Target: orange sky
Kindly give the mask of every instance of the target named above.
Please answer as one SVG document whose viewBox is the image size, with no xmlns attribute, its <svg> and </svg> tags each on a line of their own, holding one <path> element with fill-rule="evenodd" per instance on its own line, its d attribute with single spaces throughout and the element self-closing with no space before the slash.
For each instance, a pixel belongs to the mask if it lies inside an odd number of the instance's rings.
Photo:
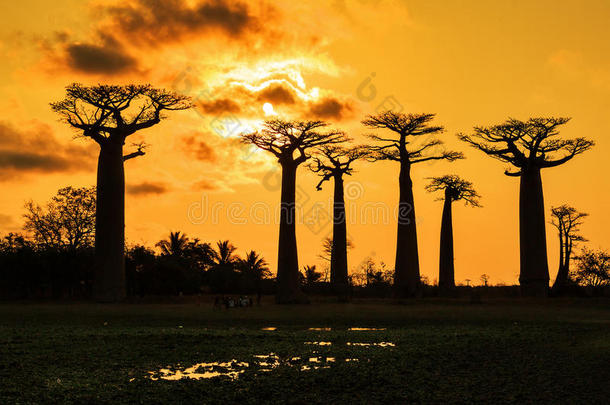
<svg viewBox="0 0 610 405">
<path fill-rule="evenodd" d="M 564 166 L 543 171 L 546 208 L 567 202 L 590 215 L 582 229 L 591 247 L 610 247 L 607 164 L 610 96 L 610 4 L 606 1 L 422 1 L 348 0 L 302 2 L 141 0 L 132 2 L 64 0 L 24 0 L 0 3 L 0 50 L 3 62 L 0 69 L 0 234 L 21 229 L 24 200 L 45 201 L 65 185 L 86 186 L 95 183 L 96 147 L 79 138 L 51 112 L 48 103 L 62 98 L 66 84 L 76 81 L 86 84 L 144 82 L 187 93 L 197 100 L 197 110 L 172 113 L 165 122 L 134 137 L 151 145 L 146 156 L 127 162 L 127 235 L 130 242 L 153 244 L 172 230 L 180 230 L 209 242 L 229 238 L 243 254 L 247 248 L 262 252 L 275 270 L 277 231 L 275 220 L 261 217 L 266 210 L 274 210 L 279 200 L 275 161 L 263 152 L 252 153 L 235 142 L 238 131 L 257 128 L 266 116 L 262 106 L 268 101 L 282 118 L 324 118 L 360 142 L 368 131 L 358 123 L 367 114 L 393 102 L 408 112 L 437 112 L 436 123 L 447 127 L 442 137 L 449 148 L 465 151 L 466 161 L 417 165 L 413 172 L 422 274 L 436 279 L 441 203 L 424 191 L 425 177 L 455 173 L 473 182 L 482 196 L 483 208 L 454 206 L 456 281 L 477 280 L 482 273 L 490 274 L 492 283 L 516 283 L 518 271 L 518 179 L 503 176 L 505 165 L 461 144 L 454 135 L 478 125 L 496 124 L 510 116 L 521 119 L 542 115 L 569 116 L 574 119 L 562 129 L 565 137 L 585 136 L 596 140 L 597 147 Z M 351 271 L 369 255 L 393 266 L 396 231 L 393 217 L 398 195 L 396 163 L 357 163 L 355 175 L 348 180 L 348 232 L 356 245 L 349 257 Z M 321 239 L 331 231 L 330 223 L 297 226 L 300 264 L 317 264 Z M 303 167 L 298 172 L 298 198 L 307 214 L 318 202 L 328 208 L 332 192 L 330 183 L 316 193 L 317 178 Z M 551 279 L 557 268 L 557 244 L 554 229 L 547 227 Z M 374 221 L 372 211 L 385 209 L 391 217 Z"/>
</svg>

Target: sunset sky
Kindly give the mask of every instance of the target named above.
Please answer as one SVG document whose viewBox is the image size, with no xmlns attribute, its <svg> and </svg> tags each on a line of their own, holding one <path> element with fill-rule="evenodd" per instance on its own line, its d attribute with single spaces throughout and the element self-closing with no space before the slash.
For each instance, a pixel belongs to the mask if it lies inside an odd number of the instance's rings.
<svg viewBox="0 0 610 405">
<path fill-rule="evenodd" d="M 0 49 L 0 235 L 21 230 L 24 201 L 46 202 L 60 187 L 95 185 L 97 146 L 88 139 L 81 139 L 50 110 L 49 102 L 61 100 L 68 83 L 148 83 L 192 96 L 197 108 L 171 113 L 162 123 L 133 137 L 150 145 L 145 156 L 126 162 L 126 230 L 128 242 L 152 245 L 172 231 L 179 230 L 208 242 L 230 238 L 242 256 L 249 248 L 263 253 L 275 272 L 278 230 L 274 212 L 280 200 L 277 164 L 269 153 L 249 150 L 238 142 L 238 133 L 258 129 L 265 118 L 324 119 L 362 144 L 370 131 L 359 124 L 363 117 L 382 109 L 437 113 L 435 123 L 445 127 L 446 148 L 465 152 L 467 159 L 451 163 L 420 163 L 413 170 L 421 270 L 430 280 L 437 279 L 441 202 L 423 190 L 428 177 L 455 173 L 473 182 L 482 198 L 482 209 L 455 204 L 454 220 L 456 283 L 488 273 L 491 283 L 517 283 L 518 271 L 518 179 L 504 176 L 505 165 L 457 141 L 456 133 L 470 131 L 474 125 L 493 125 L 511 117 L 525 120 L 532 116 L 567 116 L 573 119 L 561 129 L 564 138 L 587 137 L 596 141 L 595 148 L 565 165 L 542 171 L 547 217 L 551 206 L 567 203 L 590 214 L 581 230 L 592 248 L 610 248 L 610 180 L 607 175 L 610 125 L 610 2 L 602 0 L 394 1 L 378 0 L 278 1 L 178 0 L 91 1 L 73 0 L 1 2 Z M 393 266 L 396 240 L 395 208 L 398 198 L 398 166 L 396 162 L 357 163 L 354 175 L 346 180 L 348 233 L 356 247 L 348 254 L 351 272 L 368 256 Z M 297 226 L 300 265 L 322 263 L 318 256 L 323 238 L 331 233 L 330 217 Z M 326 182 L 322 191 L 315 190 L 318 179 L 303 166 L 299 169 L 297 198 L 307 223 L 317 203 L 329 210 L 333 185 Z M 547 225 L 551 280 L 556 274 L 558 258 L 555 229 Z"/>
</svg>

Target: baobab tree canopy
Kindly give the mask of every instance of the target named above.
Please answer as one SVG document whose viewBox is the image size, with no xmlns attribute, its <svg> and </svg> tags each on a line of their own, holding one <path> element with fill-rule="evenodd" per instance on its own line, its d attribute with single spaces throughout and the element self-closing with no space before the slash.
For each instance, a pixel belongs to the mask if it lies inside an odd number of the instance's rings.
<svg viewBox="0 0 610 405">
<path fill-rule="evenodd" d="M 456 175 L 444 175 L 446 176 L 428 178 L 432 181 L 425 187 L 428 192 L 445 191 L 445 196 L 450 198 L 451 202 L 463 200 L 466 205 L 470 205 L 476 207 L 480 207 L 479 200 L 480 197 L 474 188 L 473 183 L 462 179 Z M 444 197 L 439 197 L 438 200 L 444 200 Z"/>
<path fill-rule="evenodd" d="M 370 155 L 368 147 L 361 145 L 348 147 L 339 145 L 324 145 L 318 149 L 318 154 L 312 158 L 313 162 L 309 166 L 310 170 L 318 174 L 321 178 L 320 182 L 317 184 L 316 189 L 321 190 L 324 182 L 328 181 L 334 177 L 341 177 L 344 175 L 353 175 L 353 170 L 352 163 L 359 159 L 363 159 Z"/>
<path fill-rule="evenodd" d="M 499 160 L 509 163 L 517 168 L 517 171 L 506 170 L 505 174 L 511 176 L 519 176 L 529 168 L 545 168 L 558 166 L 570 160 L 575 156 L 588 150 L 594 145 L 594 141 L 581 137 L 570 139 L 558 139 L 559 127 L 569 122 L 570 118 L 549 118 L 531 118 L 526 121 L 522 121 L 510 118 L 503 124 L 487 127 L 475 127 L 472 135 L 460 134 L 459 138 L 490 156 Z"/>
<path fill-rule="evenodd" d="M 62 101 L 51 103 L 52 109 L 63 117 L 64 121 L 78 130 L 82 131 L 82 136 L 88 137 L 100 144 L 113 140 L 123 141 L 127 137 L 140 130 L 152 127 L 160 122 L 164 117 L 162 113 L 166 110 L 181 110 L 191 108 L 191 103 L 188 97 L 147 85 L 128 85 L 124 86 L 110 85 L 100 85 L 88 87 L 78 83 L 74 83 L 66 88 L 66 96 Z M 136 156 L 125 156 L 127 158 Z"/>
<path fill-rule="evenodd" d="M 321 131 L 330 124 L 323 121 L 288 121 L 280 119 L 266 120 L 261 130 L 253 133 L 242 135 L 242 142 L 253 144 L 259 148 L 269 152 L 276 156 L 281 164 L 292 163 L 298 165 L 304 162 L 311 156 L 307 154 L 308 150 L 315 147 L 343 142 L 347 139 L 343 131 L 335 130 Z"/>
</svg>

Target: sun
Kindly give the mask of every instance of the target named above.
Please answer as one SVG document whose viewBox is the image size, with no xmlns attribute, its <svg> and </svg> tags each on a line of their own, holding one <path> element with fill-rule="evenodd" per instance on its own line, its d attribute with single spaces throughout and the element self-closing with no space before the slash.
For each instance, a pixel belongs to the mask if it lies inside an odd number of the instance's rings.
<svg viewBox="0 0 610 405">
<path fill-rule="evenodd" d="M 262 108 L 266 116 L 277 115 L 277 113 L 275 112 L 272 104 L 268 102 L 264 103 L 264 104 Z"/>
</svg>

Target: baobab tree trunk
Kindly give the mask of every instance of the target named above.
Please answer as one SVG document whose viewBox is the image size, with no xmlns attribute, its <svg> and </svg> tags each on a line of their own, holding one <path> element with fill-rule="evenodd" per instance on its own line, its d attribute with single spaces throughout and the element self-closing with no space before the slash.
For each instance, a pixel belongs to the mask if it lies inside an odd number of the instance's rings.
<svg viewBox="0 0 610 405">
<path fill-rule="evenodd" d="M 331 252 L 330 273 L 330 281 L 336 293 L 342 296 L 347 293 L 348 281 L 347 248 L 347 242 L 346 219 L 345 209 L 343 180 L 341 176 L 334 176 L 334 191 L 333 214 L 333 235 Z"/>
<path fill-rule="evenodd" d="M 453 242 L 452 219 L 452 198 L 447 188 L 445 192 L 444 204 L 442 216 L 440 244 L 439 271 L 439 288 L 441 293 L 444 294 L 451 292 L 455 287 L 454 274 L 454 255 Z"/>
<path fill-rule="evenodd" d="M 410 177 L 410 163 L 401 163 L 399 179 L 399 186 L 400 192 L 398 214 L 397 241 L 394 282 L 395 294 L 399 297 L 415 296 L 419 291 L 420 278 L 416 224 L 412 186 L 412 181 Z"/>
<path fill-rule="evenodd" d="M 123 143 L 109 140 L 101 146 L 98 162 L 97 181 L 96 222 L 95 245 L 95 266 L 93 296 L 95 300 L 103 302 L 118 302 L 126 297 L 125 279 L 124 235 L 125 219 L 125 187 L 123 153 Z"/>
<path fill-rule="evenodd" d="M 553 292 L 557 293 L 561 293 L 563 289 L 567 286 L 569 278 L 569 264 L 571 253 L 571 243 L 568 235 L 564 235 L 564 239 L 560 234 L 560 264 L 557 275 L 552 288 Z"/>
<path fill-rule="evenodd" d="M 520 177 L 520 274 L 519 278 L 522 294 L 528 296 L 547 296 L 549 277 L 547 255 L 544 204 L 541 177 L 539 168 L 524 169 Z"/>
<path fill-rule="evenodd" d="M 278 261 L 277 280 L 278 288 L 276 298 L 277 303 L 304 303 L 308 302 L 307 297 L 299 290 L 299 281 L 298 258 L 296 236 L 296 216 L 295 197 L 296 173 L 297 165 L 293 163 L 282 163 L 282 177 L 279 238 L 278 251 Z"/>
</svg>

